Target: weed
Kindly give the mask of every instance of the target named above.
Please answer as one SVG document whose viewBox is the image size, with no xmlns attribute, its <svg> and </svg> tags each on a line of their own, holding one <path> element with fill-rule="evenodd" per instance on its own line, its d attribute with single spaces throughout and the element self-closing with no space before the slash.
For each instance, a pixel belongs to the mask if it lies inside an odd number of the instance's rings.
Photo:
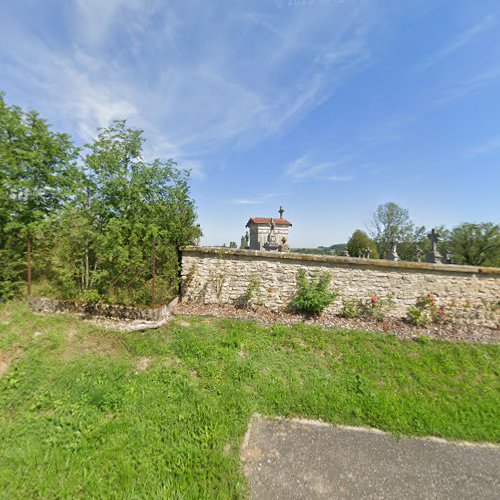
<svg viewBox="0 0 500 500">
<path fill-rule="evenodd" d="M 260 291 L 261 283 L 261 279 L 257 276 L 251 276 L 244 294 L 238 299 L 237 304 L 239 307 L 248 308 L 255 305 L 260 305 L 262 302 L 262 295 Z"/>
</svg>

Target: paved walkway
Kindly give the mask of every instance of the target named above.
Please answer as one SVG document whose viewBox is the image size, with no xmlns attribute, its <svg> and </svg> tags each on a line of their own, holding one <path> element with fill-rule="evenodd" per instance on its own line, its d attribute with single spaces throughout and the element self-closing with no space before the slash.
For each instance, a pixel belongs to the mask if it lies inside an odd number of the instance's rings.
<svg viewBox="0 0 500 500">
<path fill-rule="evenodd" d="M 253 416 L 242 450 L 245 472 L 249 480 L 251 499 L 365 499 L 500 499 L 500 446 L 463 444 L 434 439 L 403 438 L 398 440 L 391 435 L 379 431 L 358 428 L 334 427 L 320 422 L 296 420 L 268 419 Z"/>
</svg>

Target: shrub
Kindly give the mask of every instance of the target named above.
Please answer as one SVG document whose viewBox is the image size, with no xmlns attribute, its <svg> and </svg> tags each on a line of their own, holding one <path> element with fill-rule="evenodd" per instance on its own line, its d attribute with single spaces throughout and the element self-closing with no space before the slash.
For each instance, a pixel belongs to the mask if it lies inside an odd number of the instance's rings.
<svg viewBox="0 0 500 500">
<path fill-rule="evenodd" d="M 422 326 L 426 327 L 433 323 L 443 323 L 446 319 L 446 313 L 443 305 L 438 306 L 435 297 L 430 293 L 418 296 L 415 306 L 411 306 L 409 307 L 407 316 L 410 323 L 416 326 Z"/>
<path fill-rule="evenodd" d="M 386 299 L 381 299 L 375 296 L 368 299 L 356 301 L 356 300 L 343 299 L 343 306 L 340 312 L 340 316 L 346 318 L 352 318 L 361 317 L 367 319 L 373 319 L 377 321 L 383 321 L 386 317 L 387 311 L 393 304 L 393 299 L 390 297 Z"/>
<path fill-rule="evenodd" d="M 359 301 L 355 300 L 343 299 L 342 304 L 342 308 L 340 312 L 340 316 L 344 318 L 357 318 L 360 314 L 360 305 Z"/>
<path fill-rule="evenodd" d="M 380 299 L 374 296 L 362 303 L 361 309 L 362 311 L 362 316 L 379 321 L 384 321 L 386 314 L 386 310 L 389 303 Z"/>
<path fill-rule="evenodd" d="M 329 306 L 338 295 L 336 291 L 332 292 L 328 290 L 331 279 L 330 275 L 324 273 L 316 279 L 308 280 L 304 270 L 299 270 L 297 277 L 297 291 L 291 302 L 290 306 L 293 311 L 304 314 L 313 315 L 319 315 L 325 308 Z"/>
</svg>

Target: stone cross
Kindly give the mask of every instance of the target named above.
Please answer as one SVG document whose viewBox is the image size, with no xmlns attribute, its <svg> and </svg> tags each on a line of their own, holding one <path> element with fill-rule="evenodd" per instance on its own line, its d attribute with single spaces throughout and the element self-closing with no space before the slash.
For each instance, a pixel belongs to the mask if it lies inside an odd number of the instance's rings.
<svg viewBox="0 0 500 500">
<path fill-rule="evenodd" d="M 431 247 L 432 247 L 431 251 L 427 255 L 427 262 L 432 263 L 438 264 L 442 263 L 442 257 L 438 250 L 437 245 L 440 237 L 439 233 L 434 227 L 431 232 L 427 235 L 431 243 Z"/>
<path fill-rule="evenodd" d="M 283 215 L 285 210 L 284 210 L 283 206 L 280 206 L 280 207 L 279 211 L 278 211 L 280 215 L 280 219 L 283 219 Z"/>
</svg>

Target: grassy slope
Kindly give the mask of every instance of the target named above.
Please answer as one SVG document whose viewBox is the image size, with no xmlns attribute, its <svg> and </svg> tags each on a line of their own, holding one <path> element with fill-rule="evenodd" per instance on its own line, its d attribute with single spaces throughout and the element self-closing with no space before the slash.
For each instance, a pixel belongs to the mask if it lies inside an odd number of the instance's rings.
<svg viewBox="0 0 500 500">
<path fill-rule="evenodd" d="M 401 434 L 430 435 L 479 441 L 500 441 L 500 386 L 499 382 L 500 346 L 455 344 L 436 341 L 411 342 L 360 332 L 327 331 L 314 328 L 276 326 L 270 329 L 241 321 L 192 319 L 190 329 L 177 324 L 141 334 L 104 331 L 70 318 L 33 316 L 23 304 L 0 305 L 0 353 L 15 358 L 0 383 L 0 496 L 4 498 L 51 497 L 165 498 L 240 497 L 246 491 L 239 460 L 239 446 L 251 413 L 321 418 L 332 423 L 371 426 Z M 145 372 L 137 372 L 136 361 L 148 356 L 152 362 Z"/>
</svg>

